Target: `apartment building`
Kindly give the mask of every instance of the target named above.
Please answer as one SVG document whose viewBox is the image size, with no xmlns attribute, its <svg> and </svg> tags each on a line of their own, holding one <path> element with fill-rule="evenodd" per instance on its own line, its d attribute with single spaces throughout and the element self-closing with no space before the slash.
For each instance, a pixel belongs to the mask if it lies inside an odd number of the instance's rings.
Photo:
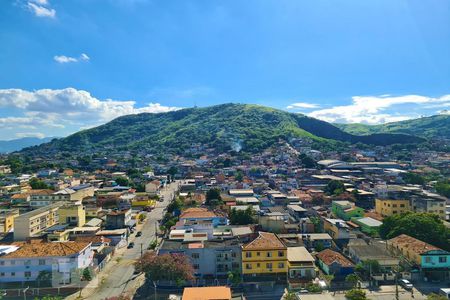
<svg viewBox="0 0 450 300">
<path fill-rule="evenodd" d="M 2 234 L 6 234 L 11 231 L 14 227 L 14 220 L 18 215 L 19 217 L 19 210 L 17 209 L 1 209 L 0 212 L 0 235 Z"/>
<path fill-rule="evenodd" d="M 33 240 L 32 241 L 16 243 L 12 245 L 0 245 L 0 254 L 2 258 L 0 261 L 0 282 L 20 282 L 35 281 L 42 272 L 46 272 L 51 273 L 52 285 L 55 286 L 62 284 L 69 284 L 75 280 L 79 280 L 80 275 L 76 272 L 87 267 L 92 266 L 94 253 L 89 242 L 52 242 L 50 243 Z"/>
<path fill-rule="evenodd" d="M 275 234 L 266 232 L 259 232 L 259 235 L 252 241 L 242 246 L 242 269 L 244 277 L 267 276 L 276 275 L 285 276 L 288 270 L 287 255 L 287 248 Z"/>
<path fill-rule="evenodd" d="M 400 214 L 411 211 L 411 208 L 410 201 L 405 199 L 376 199 L 375 202 L 375 210 L 376 212 L 384 217 Z"/>
<path fill-rule="evenodd" d="M 34 210 L 20 215 L 14 219 L 14 240 L 19 241 L 26 240 L 32 237 L 39 236 L 40 233 L 46 229 L 58 223 L 59 221 L 58 215 L 58 211 L 59 207 L 63 205 L 63 203 L 56 203 L 51 205 Z"/>
</svg>

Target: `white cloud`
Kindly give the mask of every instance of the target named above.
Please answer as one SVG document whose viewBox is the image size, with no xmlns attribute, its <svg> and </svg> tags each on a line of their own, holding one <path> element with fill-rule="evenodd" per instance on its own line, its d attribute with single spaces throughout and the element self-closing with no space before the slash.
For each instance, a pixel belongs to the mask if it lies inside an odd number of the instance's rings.
<svg viewBox="0 0 450 300">
<path fill-rule="evenodd" d="M 143 113 L 156 113 L 172 111 L 180 108 L 174 107 L 164 106 L 159 103 L 150 103 L 143 107 L 137 107 L 135 101 L 120 101 L 109 99 L 98 99 L 92 96 L 89 92 L 72 88 L 67 88 L 58 90 L 46 89 L 31 91 L 19 89 L 0 89 L 0 108 L 10 108 L 21 111 L 21 116 L 0 118 L 0 128 L 27 126 L 32 126 L 41 130 L 46 127 L 49 131 L 57 129 L 74 128 L 71 130 L 77 130 L 101 124 L 123 115 Z"/>
<path fill-rule="evenodd" d="M 381 96 L 358 96 L 352 97 L 352 104 L 349 105 L 337 106 L 331 108 L 316 110 L 307 115 L 329 122 L 346 123 L 358 123 L 375 124 L 399 121 L 409 119 L 418 116 L 412 114 L 403 107 L 409 105 L 414 105 L 423 107 L 424 104 L 442 104 L 450 100 L 450 95 L 446 95 L 436 98 L 417 95 L 394 96 L 386 95 Z M 387 112 L 397 106 L 397 113 Z"/>
<path fill-rule="evenodd" d="M 41 138 L 41 139 L 45 137 L 45 134 L 44 134 L 40 132 L 20 132 L 15 134 L 17 138 L 34 137 Z"/>
<path fill-rule="evenodd" d="M 53 57 L 56 62 L 61 63 L 67 63 L 83 61 L 89 61 L 90 59 L 90 58 L 87 54 L 83 53 L 77 58 L 63 55 L 57 55 Z"/>
<path fill-rule="evenodd" d="M 311 103 L 300 102 L 296 102 L 291 104 L 286 107 L 288 109 L 310 109 L 319 108 L 319 105 Z"/>
<path fill-rule="evenodd" d="M 50 8 L 42 6 L 45 4 L 46 5 L 49 3 L 46 1 L 39 0 L 41 1 L 29 1 L 27 4 L 28 9 L 32 11 L 36 16 L 41 17 L 55 18 L 56 14 L 56 13 L 55 9 Z"/>
<path fill-rule="evenodd" d="M 83 53 L 80 55 L 80 60 L 82 60 L 86 61 L 90 60 L 90 58 L 87 54 Z"/>
<path fill-rule="evenodd" d="M 49 4 L 47 0 L 32 0 L 29 2 L 33 2 L 41 5 L 45 5 L 44 6 Z"/>
</svg>

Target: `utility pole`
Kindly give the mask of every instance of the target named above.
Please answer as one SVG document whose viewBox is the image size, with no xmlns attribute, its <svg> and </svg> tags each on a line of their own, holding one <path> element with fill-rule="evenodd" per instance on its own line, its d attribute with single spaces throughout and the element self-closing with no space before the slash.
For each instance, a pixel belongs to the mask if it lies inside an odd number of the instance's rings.
<svg viewBox="0 0 450 300">
<path fill-rule="evenodd" d="M 396 300 L 399 300 L 399 296 L 398 281 L 398 277 L 399 273 L 398 268 L 396 269 L 395 282 L 396 286 L 395 293 Z"/>
</svg>

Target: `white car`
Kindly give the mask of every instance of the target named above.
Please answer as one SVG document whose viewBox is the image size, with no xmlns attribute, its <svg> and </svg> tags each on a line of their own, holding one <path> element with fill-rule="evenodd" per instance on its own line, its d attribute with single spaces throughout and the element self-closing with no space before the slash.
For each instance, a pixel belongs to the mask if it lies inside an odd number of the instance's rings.
<svg viewBox="0 0 450 300">
<path fill-rule="evenodd" d="M 402 287 L 407 290 L 412 290 L 413 286 L 408 280 L 404 279 L 400 279 L 399 282 Z"/>
</svg>

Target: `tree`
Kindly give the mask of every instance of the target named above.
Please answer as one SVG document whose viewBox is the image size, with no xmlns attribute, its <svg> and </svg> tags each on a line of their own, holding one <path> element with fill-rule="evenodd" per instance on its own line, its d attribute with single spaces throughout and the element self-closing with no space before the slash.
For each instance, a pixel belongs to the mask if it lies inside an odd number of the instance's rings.
<svg viewBox="0 0 450 300">
<path fill-rule="evenodd" d="M 174 166 L 171 166 L 167 171 L 168 174 L 171 175 L 172 179 L 178 172 L 178 168 Z"/>
<path fill-rule="evenodd" d="M 206 194 L 206 205 L 213 206 L 215 206 L 221 203 L 222 201 L 221 195 L 220 194 L 220 190 L 216 188 L 213 188 L 209 190 L 208 191 Z"/>
<path fill-rule="evenodd" d="M 235 178 L 238 182 L 242 182 L 244 177 L 242 172 L 240 171 L 238 171 L 235 176 Z"/>
<path fill-rule="evenodd" d="M 416 213 L 408 212 L 408 213 L 386 217 L 383 221 L 383 223 L 380 227 L 380 236 L 384 239 L 390 239 L 402 234 L 406 234 L 425 242 L 449 251 L 450 247 L 448 240 L 450 237 L 450 229 L 446 228 L 441 219 L 436 214 L 420 213 Z"/>
<path fill-rule="evenodd" d="M 439 295 L 434 293 L 430 293 L 427 297 L 427 300 L 447 300 L 448 298 L 442 295 Z"/>
<path fill-rule="evenodd" d="M 229 214 L 230 222 L 233 225 L 243 225 L 254 224 L 255 222 L 254 217 L 255 213 L 252 206 L 249 205 L 245 210 L 237 210 L 233 208 Z"/>
<path fill-rule="evenodd" d="M 345 281 L 351 284 L 354 289 L 357 285 L 360 279 L 358 275 L 353 273 L 354 274 L 350 274 L 346 276 Z"/>
<path fill-rule="evenodd" d="M 82 275 L 83 280 L 87 281 L 91 281 L 92 280 L 92 276 L 91 271 L 87 266 L 86 268 L 84 268 Z"/>
<path fill-rule="evenodd" d="M 298 299 L 295 293 L 291 291 L 286 291 L 286 292 L 283 296 L 282 300 L 296 300 Z"/>
<path fill-rule="evenodd" d="M 238 273 L 240 272 L 236 270 L 234 271 L 230 271 L 227 273 L 228 281 L 231 282 L 232 285 L 238 285 L 242 282 L 242 278 L 240 273 Z"/>
<path fill-rule="evenodd" d="M 318 284 L 310 284 L 306 286 L 306 289 L 309 291 L 307 292 L 314 293 L 318 293 L 322 291 L 322 290 Z"/>
<path fill-rule="evenodd" d="M 135 266 L 136 270 L 145 273 L 146 279 L 156 282 L 160 280 L 174 281 L 178 283 L 183 283 L 194 279 L 194 270 L 188 258 L 182 254 L 167 254 L 157 255 L 151 252 L 147 252 L 136 262 Z"/>
<path fill-rule="evenodd" d="M 302 166 L 306 168 L 312 168 L 316 167 L 316 162 L 310 157 L 303 153 L 299 155 L 299 160 Z"/>
<path fill-rule="evenodd" d="M 425 178 L 420 175 L 419 175 L 415 173 L 409 172 L 402 175 L 402 180 L 403 178 L 404 182 L 408 184 L 423 185 L 425 184 Z"/>
<path fill-rule="evenodd" d="M 32 189 L 50 189 L 50 186 L 45 183 L 45 182 L 34 177 L 29 180 L 29 185 L 30 185 Z"/>
<path fill-rule="evenodd" d="M 344 191 L 344 185 L 341 181 L 337 180 L 330 180 L 325 188 L 325 192 L 329 195 L 339 195 L 343 193 Z"/>
<path fill-rule="evenodd" d="M 113 180 L 120 186 L 129 186 L 130 184 L 129 180 L 127 178 L 123 177 L 118 177 Z"/>
<path fill-rule="evenodd" d="M 345 293 L 345 296 L 347 300 L 365 300 L 367 299 L 365 291 L 364 291 L 360 289 L 351 289 Z"/>
<path fill-rule="evenodd" d="M 37 276 L 36 281 L 38 282 L 38 286 L 42 286 L 42 284 L 46 285 L 50 285 L 50 284 L 52 280 L 52 273 L 49 271 L 40 271 Z"/>
<path fill-rule="evenodd" d="M 438 183 L 437 181 L 435 188 L 437 193 L 444 196 L 448 198 L 450 198 L 450 181 L 444 182 L 446 181 L 439 181 Z"/>
</svg>

